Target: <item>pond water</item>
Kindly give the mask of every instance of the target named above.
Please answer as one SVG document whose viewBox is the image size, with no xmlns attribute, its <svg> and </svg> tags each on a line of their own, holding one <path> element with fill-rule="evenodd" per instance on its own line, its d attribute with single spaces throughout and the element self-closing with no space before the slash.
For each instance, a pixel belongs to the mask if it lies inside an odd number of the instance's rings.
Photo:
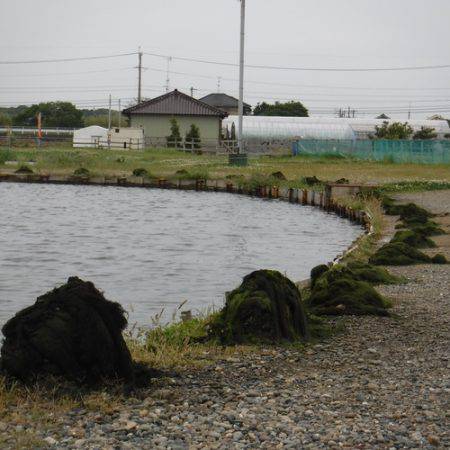
<svg viewBox="0 0 450 450">
<path fill-rule="evenodd" d="M 69 276 L 77 275 L 93 282 L 105 293 L 106 298 L 120 302 L 130 314 L 130 324 L 151 325 L 151 318 L 163 310 L 163 321 L 169 321 L 178 305 L 187 300 L 183 309 L 202 310 L 223 304 L 225 292 L 237 287 L 245 275 L 256 269 L 277 269 L 296 281 L 307 278 L 312 267 L 330 261 L 347 247 L 362 232 L 361 228 L 333 214 L 327 214 L 316 208 L 223 193 L 192 192 L 149 189 L 131 189 L 114 187 L 72 186 L 0 183 L 0 325 L 20 309 L 33 303 L 37 296 L 66 281 Z"/>
</svg>

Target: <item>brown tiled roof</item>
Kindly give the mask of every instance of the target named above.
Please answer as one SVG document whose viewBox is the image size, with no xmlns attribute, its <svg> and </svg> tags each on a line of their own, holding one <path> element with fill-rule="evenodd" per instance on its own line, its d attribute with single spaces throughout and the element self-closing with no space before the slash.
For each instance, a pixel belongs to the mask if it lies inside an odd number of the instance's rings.
<svg viewBox="0 0 450 450">
<path fill-rule="evenodd" d="M 141 103 L 135 106 L 128 108 L 123 111 L 123 114 L 128 115 L 138 114 L 159 115 L 175 115 L 198 116 L 209 116 L 225 118 L 228 114 L 221 110 L 196 99 L 176 90 L 171 92 L 150 100 Z"/>
</svg>

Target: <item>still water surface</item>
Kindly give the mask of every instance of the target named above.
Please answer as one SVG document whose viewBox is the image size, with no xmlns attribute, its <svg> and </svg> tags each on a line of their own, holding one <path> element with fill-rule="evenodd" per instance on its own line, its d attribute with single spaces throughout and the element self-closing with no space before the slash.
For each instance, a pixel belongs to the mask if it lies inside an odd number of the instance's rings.
<svg viewBox="0 0 450 450">
<path fill-rule="evenodd" d="M 224 292 L 238 286 L 243 276 L 254 270 L 264 268 L 277 269 L 295 280 L 305 279 L 314 265 L 330 261 L 362 232 L 361 228 L 333 215 L 325 213 L 315 208 L 222 193 L 214 193 L 84 186 L 66 186 L 0 183 L 0 325 L 20 309 L 33 303 L 35 298 L 74 275 L 93 281 L 108 299 L 120 302 L 130 313 L 130 322 L 148 325 L 152 317 L 164 309 L 164 319 L 168 321 L 178 305 L 187 299 L 185 309 L 200 310 L 223 304 Z"/>
</svg>

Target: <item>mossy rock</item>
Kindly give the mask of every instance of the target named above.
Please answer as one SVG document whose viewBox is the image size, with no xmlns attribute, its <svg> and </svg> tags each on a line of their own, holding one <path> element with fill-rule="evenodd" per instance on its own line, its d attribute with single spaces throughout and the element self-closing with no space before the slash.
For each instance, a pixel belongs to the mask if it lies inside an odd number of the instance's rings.
<svg viewBox="0 0 450 450">
<path fill-rule="evenodd" d="M 302 302 L 300 293 L 296 286 L 287 278 L 277 271 L 265 270 L 260 270 L 247 275 L 239 287 L 226 295 L 226 302 L 225 306 L 218 315 L 215 321 L 211 326 L 211 337 L 218 337 L 223 344 L 231 344 L 287 341 L 292 342 L 309 337 L 306 313 Z"/>
<path fill-rule="evenodd" d="M 424 224 L 428 222 L 429 218 L 433 217 L 433 214 L 432 214 L 423 208 L 413 203 L 403 204 L 396 204 L 392 198 L 387 197 L 383 197 L 382 202 L 383 207 L 387 215 L 399 215 L 405 224 Z"/>
<path fill-rule="evenodd" d="M 278 180 L 287 180 L 286 176 L 280 171 L 279 171 L 272 173 L 271 176 L 272 177 Z"/>
<path fill-rule="evenodd" d="M 347 267 L 351 272 L 353 278 L 359 281 L 364 281 L 374 285 L 387 284 L 395 284 L 401 282 L 399 278 L 390 274 L 386 269 L 369 264 L 357 261 L 347 263 Z"/>
<path fill-rule="evenodd" d="M 70 277 L 66 284 L 39 297 L 33 305 L 19 312 L 5 324 L 2 330 L 5 337 L 1 351 L 1 369 L 9 375 L 22 380 L 31 380 L 39 376 L 61 376 L 68 379 L 89 384 L 101 381 L 105 378 L 133 381 L 133 365 L 130 353 L 122 335 L 127 323 L 126 315 L 120 304 L 105 299 L 102 293 L 90 282 L 86 282 L 76 277 Z"/>
<path fill-rule="evenodd" d="M 431 263 L 431 258 L 419 250 L 403 242 L 392 242 L 383 246 L 373 255 L 369 258 L 369 263 L 376 265 L 387 265 L 398 266 L 411 265 L 423 263 Z"/>
<path fill-rule="evenodd" d="M 351 182 L 346 178 L 341 178 L 337 180 L 336 179 L 335 184 L 348 184 Z"/>
<path fill-rule="evenodd" d="M 448 264 L 449 262 L 446 257 L 442 254 L 437 254 L 431 258 L 432 263 L 435 264 Z"/>
<path fill-rule="evenodd" d="M 32 169 L 28 166 L 24 165 L 22 165 L 14 172 L 17 174 L 32 174 L 34 173 Z"/>
<path fill-rule="evenodd" d="M 403 230 L 396 233 L 391 241 L 392 243 L 401 242 L 416 248 L 433 248 L 437 245 L 428 237 L 418 232 L 417 228 L 413 230 L 407 229 L 409 230 Z"/>
<path fill-rule="evenodd" d="M 311 284 L 311 288 L 314 288 L 316 281 L 325 273 L 330 269 L 328 265 L 323 264 L 315 267 L 311 270 L 310 276 Z"/>
<path fill-rule="evenodd" d="M 390 303 L 375 290 L 372 285 L 364 281 L 360 281 L 352 278 L 352 271 L 346 267 L 336 267 L 323 274 L 317 281 L 309 299 L 308 305 L 313 314 L 320 315 L 372 315 L 385 316 L 390 315 L 386 308 L 390 307 Z"/>
<path fill-rule="evenodd" d="M 303 177 L 302 180 L 305 184 L 309 186 L 313 186 L 318 184 L 322 184 L 322 181 L 315 176 L 311 176 L 313 177 Z"/>
<path fill-rule="evenodd" d="M 75 171 L 73 173 L 74 176 L 88 177 L 90 175 L 90 171 L 87 169 L 83 167 L 82 167 L 75 169 Z"/>
<path fill-rule="evenodd" d="M 148 177 L 149 173 L 148 172 L 145 168 L 137 168 L 133 170 L 133 176 L 140 177 Z"/>
<path fill-rule="evenodd" d="M 447 233 L 434 222 L 432 221 L 426 221 L 428 222 L 422 224 L 420 223 L 416 223 L 410 224 L 409 223 L 408 228 L 426 237 L 433 236 L 443 235 Z"/>
</svg>

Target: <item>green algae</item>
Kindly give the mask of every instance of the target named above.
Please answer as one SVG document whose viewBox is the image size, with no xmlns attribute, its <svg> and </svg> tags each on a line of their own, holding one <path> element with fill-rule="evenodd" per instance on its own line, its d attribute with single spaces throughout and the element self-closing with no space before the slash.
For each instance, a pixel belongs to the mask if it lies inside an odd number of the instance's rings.
<svg viewBox="0 0 450 450">
<path fill-rule="evenodd" d="M 215 321 L 211 326 L 211 336 L 218 337 L 223 344 L 228 345 L 246 343 L 294 341 L 309 339 L 309 334 L 306 313 L 299 290 L 290 280 L 277 271 L 265 270 L 260 270 L 247 275 L 239 287 L 226 295 L 226 304 L 217 316 Z"/>
<path fill-rule="evenodd" d="M 390 242 L 395 243 L 401 242 L 416 248 L 433 248 L 437 245 L 428 237 L 424 235 L 420 232 L 415 229 L 410 229 L 398 231 Z"/>
</svg>

